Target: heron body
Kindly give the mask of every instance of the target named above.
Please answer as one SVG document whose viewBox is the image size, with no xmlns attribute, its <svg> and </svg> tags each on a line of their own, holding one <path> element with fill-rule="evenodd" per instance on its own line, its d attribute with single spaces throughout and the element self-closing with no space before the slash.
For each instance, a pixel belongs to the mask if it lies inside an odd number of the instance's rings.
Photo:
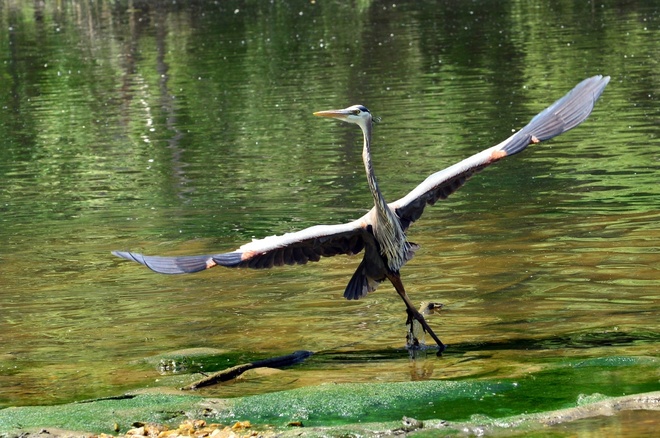
<svg viewBox="0 0 660 438">
<path fill-rule="evenodd" d="M 529 145 L 545 141 L 571 129 L 586 120 L 610 79 L 599 75 L 584 80 L 563 97 L 537 115 L 524 127 L 502 142 L 449 167 L 431 175 L 404 197 L 391 203 L 387 203 L 378 186 L 371 158 L 371 145 L 373 118 L 368 109 L 361 105 L 355 105 L 344 109 L 315 112 L 316 116 L 333 118 L 358 125 L 362 130 L 364 141 L 362 156 L 368 184 L 374 201 L 374 207 L 361 218 L 344 224 L 315 226 L 299 231 L 252 241 L 231 252 L 208 255 L 171 257 L 149 256 L 131 252 L 113 251 L 114 255 L 143 264 L 154 271 L 167 274 L 191 273 L 211 268 L 217 265 L 228 267 L 269 268 L 275 266 L 301 264 L 340 254 L 354 255 L 364 251 L 363 259 L 345 289 L 344 297 L 348 299 L 360 299 L 376 289 L 381 282 L 388 278 L 406 305 L 409 325 L 414 318 L 436 342 L 441 352 L 445 347 L 425 321 L 424 317 L 412 304 L 405 291 L 400 276 L 400 270 L 413 256 L 418 246 L 407 241 L 405 232 L 422 214 L 427 205 L 433 205 L 438 199 L 444 199 L 460 188 L 471 176 L 493 163 L 522 151 Z"/>
</svg>

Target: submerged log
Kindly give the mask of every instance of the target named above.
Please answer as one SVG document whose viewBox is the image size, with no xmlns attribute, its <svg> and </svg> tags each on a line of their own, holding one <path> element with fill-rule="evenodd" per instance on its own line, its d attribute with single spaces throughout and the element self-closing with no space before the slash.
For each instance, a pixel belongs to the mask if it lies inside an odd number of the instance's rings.
<svg viewBox="0 0 660 438">
<path fill-rule="evenodd" d="M 301 350 L 290 354 L 239 365 L 214 373 L 204 378 L 182 388 L 182 390 L 194 390 L 203 387 L 212 385 L 233 379 L 239 376 L 243 373 L 251 369 L 263 367 L 274 368 L 280 368 L 297 364 L 311 356 L 313 352 L 305 350 Z"/>
</svg>

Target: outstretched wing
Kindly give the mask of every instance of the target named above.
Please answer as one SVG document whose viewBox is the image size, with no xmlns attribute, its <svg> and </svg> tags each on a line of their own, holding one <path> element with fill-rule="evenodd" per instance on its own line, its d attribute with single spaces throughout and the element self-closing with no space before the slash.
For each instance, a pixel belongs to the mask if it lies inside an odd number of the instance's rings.
<svg viewBox="0 0 660 438">
<path fill-rule="evenodd" d="M 390 204 L 401 220 L 404 229 L 421 216 L 426 205 L 432 205 L 439 199 L 444 199 L 461 187 L 470 176 L 496 161 L 524 150 L 528 145 L 552 138 L 578 125 L 588 117 L 610 78 L 598 75 L 583 81 L 565 96 L 532 119 L 528 125 L 501 143 L 430 176 L 406 196 Z M 314 226 L 298 232 L 269 237 L 251 242 L 232 252 L 210 255 L 171 257 L 149 256 L 131 252 L 113 251 L 114 255 L 140 263 L 159 273 L 174 274 L 198 272 L 218 265 L 229 267 L 267 268 L 288 264 L 301 264 L 340 254 L 357 254 L 364 248 L 371 216 L 367 214 L 361 218 L 347 224 Z"/>
<path fill-rule="evenodd" d="M 182 256 L 176 257 L 147 256 L 133 252 L 113 251 L 116 256 L 140 263 L 157 272 L 167 274 L 177 274 L 197 272 L 219 265 L 229 267 L 246 267 L 259 269 L 285 265 L 304 264 L 310 261 L 317 261 L 322 257 L 329 257 L 341 254 L 351 255 L 359 253 L 364 247 L 367 230 L 367 216 L 349 223 L 336 225 L 317 225 L 300 231 L 279 236 L 272 236 L 250 242 L 231 252 L 212 255 Z"/>
<path fill-rule="evenodd" d="M 568 93 L 536 116 L 523 128 L 499 144 L 474 155 L 430 176 L 407 195 L 389 205 L 396 213 L 400 219 L 404 230 L 421 216 L 426 205 L 433 205 L 437 200 L 446 198 L 457 190 L 473 175 L 489 165 L 503 158 L 520 152 L 525 149 L 528 145 L 550 139 L 575 127 L 581 123 L 588 117 L 611 77 L 598 75 L 584 80 Z"/>
</svg>

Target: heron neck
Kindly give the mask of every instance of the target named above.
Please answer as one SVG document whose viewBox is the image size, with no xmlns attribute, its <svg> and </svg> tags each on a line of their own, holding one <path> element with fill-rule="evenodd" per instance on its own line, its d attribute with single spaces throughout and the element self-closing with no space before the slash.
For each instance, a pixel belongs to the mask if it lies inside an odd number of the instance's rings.
<svg viewBox="0 0 660 438">
<path fill-rule="evenodd" d="M 398 272 L 399 270 L 411 256 L 410 253 L 410 246 L 405 237 L 405 233 L 402 228 L 399 220 L 394 213 L 389 207 L 378 187 L 371 159 L 370 143 L 371 139 L 371 123 L 368 123 L 363 129 L 364 138 L 363 159 L 367 176 L 368 183 L 375 203 L 375 217 L 373 217 L 373 233 L 380 246 L 381 253 L 385 258 L 389 269 L 393 272 Z"/>
<path fill-rule="evenodd" d="M 371 157 L 371 151 L 370 147 L 372 132 L 372 124 L 370 121 L 363 129 L 364 138 L 363 155 L 362 155 L 366 173 L 367 179 L 374 201 L 376 208 L 381 212 L 389 209 L 385 200 L 380 190 L 376 179 Z"/>
</svg>

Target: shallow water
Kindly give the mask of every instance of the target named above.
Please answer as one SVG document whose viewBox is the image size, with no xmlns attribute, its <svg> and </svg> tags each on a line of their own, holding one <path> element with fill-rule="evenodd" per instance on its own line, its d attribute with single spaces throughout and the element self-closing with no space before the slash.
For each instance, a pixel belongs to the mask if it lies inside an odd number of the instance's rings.
<svg viewBox="0 0 660 438">
<path fill-rule="evenodd" d="M 225 351 L 227 365 L 304 349 L 327 353 L 296 369 L 294 378 L 259 378 L 219 388 L 217 396 L 233 396 L 328 382 L 357 382 L 480 377 L 511 378 L 548 367 L 557 357 L 658 356 L 660 299 L 660 214 L 658 114 L 658 7 L 651 2 L 548 6 L 529 2 L 417 4 L 295 2 L 252 5 L 230 2 L 151 6 L 141 2 L 63 2 L 59 5 L 2 4 L 0 126 L 4 140 L 0 153 L 0 272 L 0 406 L 56 403 L 110 395 L 164 382 L 157 368 L 142 359 L 183 348 L 212 347 Z M 346 302 L 341 294 L 360 258 L 338 257 L 315 264 L 264 271 L 216 269 L 189 276 L 162 276 L 109 255 L 116 248 L 163 255 L 210 253 L 234 249 L 254 237 L 297 230 L 318 223 L 338 223 L 359 217 L 371 204 L 361 161 L 361 135 L 356 127 L 313 118 L 312 111 L 363 103 L 383 120 L 375 128 L 374 162 L 385 197 L 396 200 L 429 174 L 502 140 L 582 79 L 598 73 L 613 77 L 590 119 L 576 130 L 485 170 L 451 198 L 427 210 L 408 236 L 423 247 L 402 273 L 412 299 L 444 302 L 446 309 L 429 322 L 449 348 L 444 357 L 411 362 L 405 349 L 404 307 L 389 285 L 362 301 Z M 637 390 L 658 388 L 644 378 Z"/>
</svg>

